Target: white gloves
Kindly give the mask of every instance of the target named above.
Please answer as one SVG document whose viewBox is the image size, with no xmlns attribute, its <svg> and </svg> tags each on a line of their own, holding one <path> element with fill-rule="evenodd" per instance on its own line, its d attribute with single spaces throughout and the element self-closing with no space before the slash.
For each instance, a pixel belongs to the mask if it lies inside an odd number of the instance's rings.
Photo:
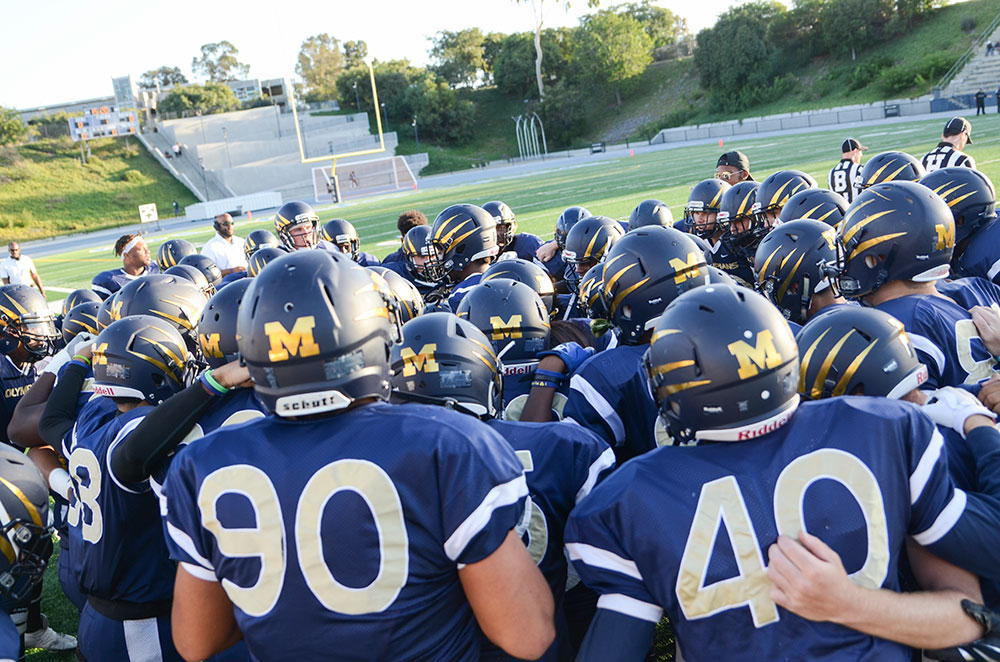
<svg viewBox="0 0 1000 662">
<path fill-rule="evenodd" d="M 995 421 L 997 416 L 983 405 L 978 399 L 966 390 L 955 387 L 944 387 L 927 393 L 929 400 L 920 408 L 939 426 L 949 428 L 957 432 L 965 439 L 965 423 L 968 418 L 974 415 L 983 415 Z"/>
</svg>

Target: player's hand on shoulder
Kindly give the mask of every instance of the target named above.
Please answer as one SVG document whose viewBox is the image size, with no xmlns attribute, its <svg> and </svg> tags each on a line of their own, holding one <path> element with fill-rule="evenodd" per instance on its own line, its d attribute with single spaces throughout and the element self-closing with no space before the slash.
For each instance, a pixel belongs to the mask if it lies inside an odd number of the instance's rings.
<svg viewBox="0 0 1000 662">
<path fill-rule="evenodd" d="M 995 413 L 1000 413 L 1000 375 L 995 375 L 987 381 L 983 383 L 978 396 L 979 400 L 989 409 Z"/>
<path fill-rule="evenodd" d="M 1000 311 L 994 308 L 983 306 L 974 306 L 969 311 L 981 339 L 987 350 L 994 356 L 1000 355 Z"/>
<path fill-rule="evenodd" d="M 212 376 L 219 384 L 228 389 L 241 388 L 252 388 L 253 384 L 248 367 L 241 364 L 241 359 L 236 359 L 217 368 L 212 370 Z"/>
<path fill-rule="evenodd" d="M 548 242 L 547 242 L 538 248 L 536 252 L 536 256 L 540 261 L 545 262 L 552 260 L 558 251 L 558 244 L 553 240 Z"/>
<path fill-rule="evenodd" d="M 852 610 L 856 600 L 858 587 L 849 579 L 838 554 L 821 540 L 802 530 L 798 541 L 786 536 L 779 536 L 778 541 L 770 546 L 767 574 L 772 583 L 770 597 L 776 604 L 808 620 L 839 622 Z"/>
<path fill-rule="evenodd" d="M 572 341 L 562 343 L 551 348 L 540 352 L 536 355 L 540 360 L 550 356 L 559 358 L 565 368 L 561 371 L 569 375 L 575 373 L 582 363 L 595 354 L 595 349 L 590 347 L 584 347 Z"/>
</svg>

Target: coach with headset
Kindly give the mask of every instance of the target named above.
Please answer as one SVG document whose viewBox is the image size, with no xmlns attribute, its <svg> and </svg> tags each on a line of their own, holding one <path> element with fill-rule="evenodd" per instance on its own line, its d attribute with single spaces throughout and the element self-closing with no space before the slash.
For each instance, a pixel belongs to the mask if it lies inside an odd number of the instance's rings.
<svg viewBox="0 0 1000 662">
<path fill-rule="evenodd" d="M 202 247 L 201 254 L 211 258 L 219 268 L 224 277 L 235 272 L 246 271 L 247 261 L 244 251 L 244 239 L 234 235 L 234 221 L 229 213 L 224 213 L 215 217 L 213 226 L 217 233 Z"/>
</svg>

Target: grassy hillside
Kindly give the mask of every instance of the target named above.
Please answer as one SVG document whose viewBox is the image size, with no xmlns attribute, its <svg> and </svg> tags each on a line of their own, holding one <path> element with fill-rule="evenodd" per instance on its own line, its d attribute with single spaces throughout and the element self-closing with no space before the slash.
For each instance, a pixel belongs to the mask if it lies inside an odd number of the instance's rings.
<svg viewBox="0 0 1000 662">
<path fill-rule="evenodd" d="M 80 146 L 64 137 L 42 140 L 16 147 L 0 147 L 0 245 L 14 239 L 23 241 L 138 222 L 138 204 L 156 203 L 161 217 L 172 215 L 172 203 L 175 199 L 182 207 L 197 202 L 194 196 L 155 161 L 135 139 L 130 140 L 128 150 L 123 139 L 104 139 L 90 142 L 91 154 L 86 164 L 80 163 Z"/>
</svg>

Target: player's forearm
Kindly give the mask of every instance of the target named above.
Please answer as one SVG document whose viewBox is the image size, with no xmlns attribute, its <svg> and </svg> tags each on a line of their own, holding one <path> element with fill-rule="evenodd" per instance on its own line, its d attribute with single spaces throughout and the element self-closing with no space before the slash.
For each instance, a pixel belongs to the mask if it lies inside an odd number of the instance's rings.
<svg viewBox="0 0 1000 662">
<path fill-rule="evenodd" d="M 79 393 L 88 372 L 87 368 L 74 362 L 70 362 L 65 369 L 59 382 L 50 394 L 38 425 L 39 434 L 44 441 L 54 447 L 60 447 L 62 439 L 75 423 L 77 411 Z"/>
<path fill-rule="evenodd" d="M 45 441 L 41 436 L 39 430 L 40 421 L 55 381 L 55 375 L 49 372 L 45 372 L 41 375 L 20 400 L 15 408 L 7 430 L 8 437 L 20 446 L 29 447 L 44 445 Z"/>
</svg>

